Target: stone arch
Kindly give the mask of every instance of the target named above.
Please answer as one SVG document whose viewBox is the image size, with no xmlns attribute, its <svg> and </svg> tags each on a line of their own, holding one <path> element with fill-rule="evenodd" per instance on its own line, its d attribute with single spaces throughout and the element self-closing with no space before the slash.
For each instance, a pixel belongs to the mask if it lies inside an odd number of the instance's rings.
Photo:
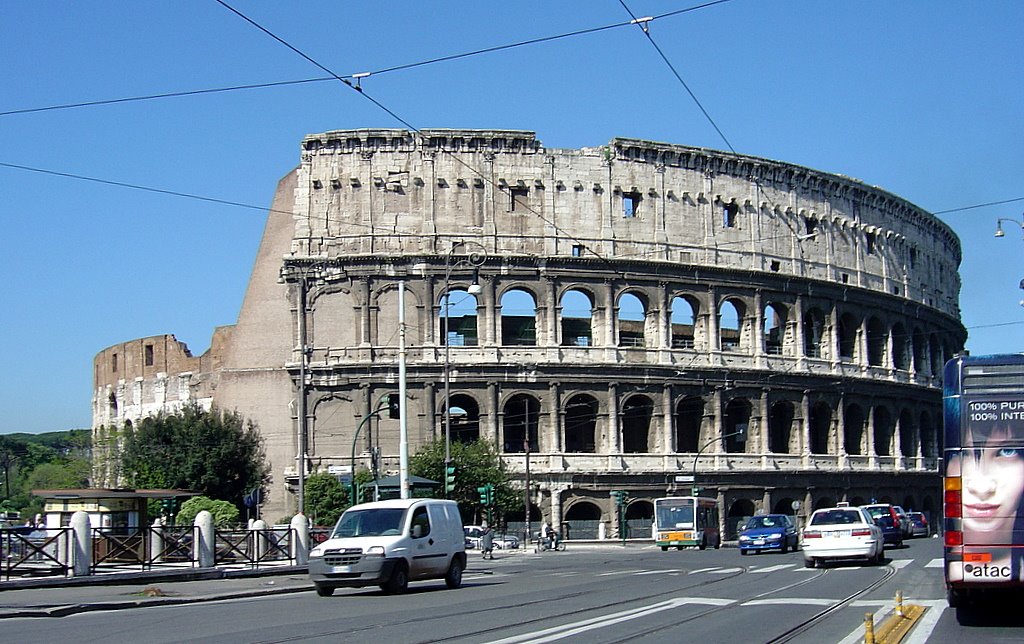
<svg viewBox="0 0 1024 644">
<path fill-rule="evenodd" d="M 479 322 L 477 313 L 478 305 L 476 296 L 461 288 L 452 288 L 447 294 L 441 293 L 439 301 L 439 344 L 443 346 L 479 346 Z"/>
<path fill-rule="evenodd" d="M 893 325 L 891 333 L 892 339 L 892 357 L 893 367 L 898 370 L 904 371 L 908 371 L 911 365 L 913 350 L 911 339 L 903 325 L 897 322 Z"/>
<path fill-rule="evenodd" d="M 866 328 L 867 338 L 867 346 L 868 362 L 869 366 L 883 366 L 885 362 L 887 335 L 885 327 L 877 317 L 873 316 L 868 319 Z"/>
<path fill-rule="evenodd" d="M 750 420 L 752 409 L 751 403 L 746 398 L 734 398 L 728 402 L 725 409 L 723 422 L 724 448 L 727 453 L 745 453 L 747 442 L 740 440 L 741 436 L 734 435 L 745 425 L 747 429 L 747 441 L 750 441 Z"/>
<path fill-rule="evenodd" d="M 921 452 L 924 457 L 929 458 L 937 458 L 939 454 L 938 443 L 938 433 L 935 425 L 933 424 L 931 416 L 927 411 L 923 411 L 920 415 L 919 428 L 920 428 Z"/>
<path fill-rule="evenodd" d="M 829 454 L 829 439 L 832 423 L 832 408 L 824 401 L 818 401 L 812 405 L 810 412 L 809 436 L 810 444 L 808 447 L 810 452 L 816 454 Z"/>
<path fill-rule="evenodd" d="M 844 422 L 845 438 L 844 447 L 847 454 L 852 455 L 860 455 L 864 454 L 865 426 L 865 415 L 861 407 L 854 403 L 850 403 L 844 411 Z"/>
<path fill-rule="evenodd" d="M 789 401 L 776 401 L 770 408 L 768 422 L 768 451 L 773 453 L 788 454 L 792 452 L 792 432 L 794 416 L 794 404 Z"/>
<path fill-rule="evenodd" d="M 852 497 L 848 499 L 849 504 L 853 506 L 859 506 L 868 504 L 863 496 L 858 495 Z"/>
<path fill-rule="evenodd" d="M 598 535 L 598 527 L 601 523 L 602 515 L 602 509 L 590 500 L 578 500 L 567 507 L 563 516 L 563 531 L 566 539 L 596 539 Z"/>
<path fill-rule="evenodd" d="M 528 394 L 519 393 L 511 396 L 505 403 L 503 407 L 502 424 L 502 435 L 503 453 L 523 453 L 525 449 L 525 444 L 528 438 L 530 452 L 538 452 L 538 432 L 540 409 L 540 404 L 537 398 Z"/>
<path fill-rule="evenodd" d="M 565 404 L 564 413 L 564 424 L 563 439 L 564 451 L 570 453 L 595 453 L 599 404 L 595 398 L 586 394 L 577 394 L 568 399 Z"/>
<path fill-rule="evenodd" d="M 654 507 L 651 501 L 642 499 L 638 499 L 628 505 L 625 514 L 626 520 L 646 520 L 653 521 L 654 513 Z"/>
<path fill-rule="evenodd" d="M 594 301 L 591 294 L 581 289 L 568 289 L 562 295 L 560 301 L 560 316 L 561 346 L 593 346 Z"/>
<path fill-rule="evenodd" d="M 913 511 L 916 509 L 916 505 L 913 494 L 906 494 L 900 506 L 907 512 Z"/>
<path fill-rule="evenodd" d="M 646 325 L 648 309 L 646 298 L 637 293 L 628 291 L 622 293 L 619 297 L 616 309 L 616 327 L 618 331 L 618 338 L 617 345 L 623 347 L 646 347 Z"/>
<path fill-rule="evenodd" d="M 699 311 L 699 302 L 691 296 L 685 295 L 678 295 L 672 299 L 670 306 L 671 348 L 691 349 L 695 348 L 695 332 L 697 315 Z"/>
<path fill-rule="evenodd" d="M 839 317 L 838 324 L 838 343 L 839 355 L 841 359 L 854 360 L 858 357 L 857 344 L 857 340 L 859 333 L 859 321 L 852 313 L 844 313 Z"/>
<path fill-rule="evenodd" d="M 937 335 L 933 333 L 928 337 L 928 351 L 930 366 L 930 373 L 934 375 L 941 374 L 944 365 L 942 348 Z"/>
<path fill-rule="evenodd" d="M 329 291 L 321 289 L 312 291 L 308 300 L 309 313 L 307 327 L 308 343 L 314 346 L 356 346 L 363 342 L 371 342 L 376 345 L 397 345 L 397 337 L 394 332 L 394 323 L 389 330 L 380 328 L 380 316 L 374 316 L 375 325 L 372 339 L 361 337 L 362 326 L 357 318 L 355 298 L 346 290 L 334 289 Z M 372 307 L 378 311 L 383 306 L 391 305 L 387 312 L 397 311 L 397 296 L 382 301 L 379 292 Z M 415 305 L 411 306 L 406 301 L 406 314 L 415 311 Z"/>
<path fill-rule="evenodd" d="M 919 327 L 915 327 L 913 331 L 912 341 L 913 353 L 913 362 L 914 368 L 917 372 L 922 373 L 928 372 L 929 363 L 928 354 L 928 343 L 926 337 Z"/>
<path fill-rule="evenodd" d="M 879 456 L 889 456 L 893 454 L 893 444 L 894 430 L 892 416 L 888 409 L 883 406 L 876 406 L 873 411 L 874 421 L 874 446 L 875 454 Z"/>
<path fill-rule="evenodd" d="M 677 403 L 675 410 L 675 453 L 695 453 L 699 450 L 700 432 L 704 417 L 704 400 L 698 396 L 686 396 Z"/>
<path fill-rule="evenodd" d="M 746 522 L 750 517 L 756 515 L 756 507 L 754 501 L 744 498 L 734 500 L 729 508 L 726 519 L 726 539 L 733 540 L 738 536 L 739 526 Z"/>
<path fill-rule="evenodd" d="M 804 312 L 803 325 L 804 347 L 804 355 L 808 357 L 819 358 L 823 356 L 823 348 L 825 345 L 825 317 L 821 310 L 815 307 L 813 307 Z"/>
<path fill-rule="evenodd" d="M 917 456 L 917 446 L 915 443 L 915 425 L 913 415 L 908 409 L 904 409 L 900 414 L 899 421 L 900 451 L 902 456 L 910 458 Z"/>
<path fill-rule="evenodd" d="M 771 513 L 776 514 L 784 514 L 786 515 L 793 516 L 797 513 L 793 508 L 794 499 L 790 497 L 784 497 L 777 500 L 771 510 Z"/>
<path fill-rule="evenodd" d="M 814 501 L 812 509 L 815 510 L 825 508 L 833 507 L 836 505 L 835 500 L 831 497 L 827 496 L 823 496 Z"/>
<path fill-rule="evenodd" d="M 719 332 L 719 349 L 723 351 L 739 350 L 742 345 L 742 329 L 746 308 L 742 300 L 738 298 L 727 297 L 722 300 L 718 308 Z"/>
<path fill-rule="evenodd" d="M 783 354 L 783 348 L 788 325 L 787 324 L 788 312 L 785 306 L 773 302 L 765 306 L 763 313 L 763 352 L 770 355 L 779 355 Z"/>
<path fill-rule="evenodd" d="M 639 394 L 631 396 L 622 403 L 622 452 L 627 453 L 650 453 L 653 442 L 653 420 L 654 405 L 652 400 L 646 395 Z"/>
<path fill-rule="evenodd" d="M 457 442 L 467 444 L 480 440 L 480 407 L 476 399 L 467 394 L 460 393 L 451 395 L 450 406 L 451 442 Z M 444 418 L 444 402 L 442 397 L 441 405 L 442 423 Z"/>
<path fill-rule="evenodd" d="M 329 394 L 313 398 L 307 411 L 310 420 L 307 430 L 307 454 L 311 457 L 326 455 L 349 455 L 354 447 L 357 457 L 369 450 L 371 446 L 376 444 L 373 440 L 374 434 L 383 434 L 379 431 L 381 424 L 398 423 L 387 418 L 386 413 L 371 419 L 356 438 L 355 430 L 364 412 L 362 406 L 346 394 Z"/>
<path fill-rule="evenodd" d="M 536 299 L 533 293 L 521 287 L 507 289 L 501 296 L 500 304 L 501 345 L 506 346 L 535 346 L 537 342 L 537 316 Z"/>
</svg>

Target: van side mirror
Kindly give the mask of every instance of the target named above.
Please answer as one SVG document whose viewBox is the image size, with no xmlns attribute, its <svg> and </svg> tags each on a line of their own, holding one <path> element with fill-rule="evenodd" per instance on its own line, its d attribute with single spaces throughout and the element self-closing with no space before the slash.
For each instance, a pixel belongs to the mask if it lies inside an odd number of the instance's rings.
<svg viewBox="0 0 1024 644">
<path fill-rule="evenodd" d="M 412 526 L 411 533 L 412 538 L 421 538 L 423 531 L 423 525 L 417 524 Z"/>
</svg>

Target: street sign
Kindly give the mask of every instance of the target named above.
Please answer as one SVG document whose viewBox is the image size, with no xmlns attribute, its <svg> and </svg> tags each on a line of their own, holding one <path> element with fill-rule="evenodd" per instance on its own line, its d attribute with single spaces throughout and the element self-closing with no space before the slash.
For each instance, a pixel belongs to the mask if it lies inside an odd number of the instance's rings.
<svg viewBox="0 0 1024 644">
<path fill-rule="evenodd" d="M 695 482 L 695 477 L 692 475 L 676 475 L 673 480 L 678 483 L 691 483 Z"/>
</svg>

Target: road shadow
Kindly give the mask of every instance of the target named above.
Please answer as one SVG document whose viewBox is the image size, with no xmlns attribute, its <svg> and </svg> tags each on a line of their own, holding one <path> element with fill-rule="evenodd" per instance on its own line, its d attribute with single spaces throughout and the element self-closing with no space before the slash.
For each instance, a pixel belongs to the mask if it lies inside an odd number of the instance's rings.
<svg viewBox="0 0 1024 644">
<path fill-rule="evenodd" d="M 984 595 L 974 598 L 967 604 L 956 609 L 956 619 L 959 624 L 966 627 L 979 628 L 999 628 L 1024 627 L 1024 613 L 1021 609 L 1024 593 L 994 593 L 990 595 Z"/>
</svg>

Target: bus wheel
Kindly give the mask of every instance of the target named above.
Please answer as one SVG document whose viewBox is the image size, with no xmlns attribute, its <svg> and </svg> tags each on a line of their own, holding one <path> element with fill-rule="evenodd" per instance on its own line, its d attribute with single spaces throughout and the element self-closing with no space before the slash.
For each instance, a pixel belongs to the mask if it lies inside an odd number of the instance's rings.
<svg viewBox="0 0 1024 644">
<path fill-rule="evenodd" d="M 666 552 L 668 550 L 668 546 L 661 546 L 661 550 L 664 552 Z"/>
<path fill-rule="evenodd" d="M 950 608 L 959 608 L 963 606 L 965 598 L 963 592 L 951 588 L 947 588 L 947 602 Z"/>
<path fill-rule="evenodd" d="M 707 545 L 704 537 L 703 536 L 699 544 L 699 550 L 705 550 Z"/>
<path fill-rule="evenodd" d="M 684 550 L 683 549 L 683 546 L 677 546 L 677 550 L 680 551 Z"/>
</svg>

